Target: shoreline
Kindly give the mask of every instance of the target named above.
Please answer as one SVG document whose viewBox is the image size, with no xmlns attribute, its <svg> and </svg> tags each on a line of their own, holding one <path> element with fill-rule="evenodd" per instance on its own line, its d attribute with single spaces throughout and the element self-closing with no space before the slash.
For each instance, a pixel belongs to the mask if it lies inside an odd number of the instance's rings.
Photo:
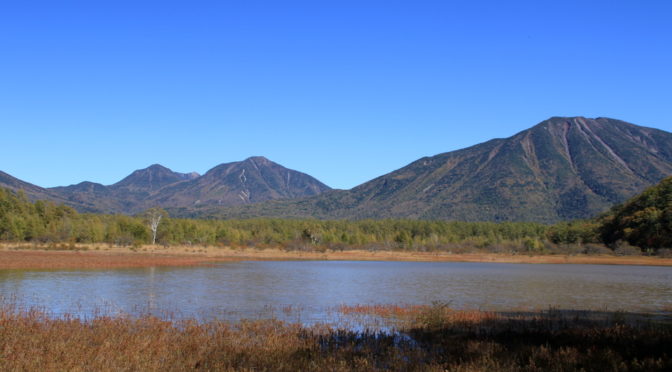
<svg viewBox="0 0 672 372">
<path fill-rule="evenodd" d="M 509 263 L 536 264 L 585 264 L 620 265 L 672 266 L 672 258 L 641 256 L 574 255 L 522 255 L 487 253 L 475 253 L 455 254 L 444 252 L 366 251 L 360 250 L 330 251 L 321 252 L 287 251 L 269 248 L 265 249 L 246 248 L 242 249 L 190 246 L 145 246 L 136 248 L 101 245 L 79 245 L 69 248 L 51 249 L 47 246 L 39 246 L 23 244 L 1 244 L 0 249 L 0 269 L 107 269 L 136 268 L 160 266 L 199 266 L 222 262 L 249 261 L 298 261 L 302 260 L 365 261 L 438 262 Z"/>
</svg>

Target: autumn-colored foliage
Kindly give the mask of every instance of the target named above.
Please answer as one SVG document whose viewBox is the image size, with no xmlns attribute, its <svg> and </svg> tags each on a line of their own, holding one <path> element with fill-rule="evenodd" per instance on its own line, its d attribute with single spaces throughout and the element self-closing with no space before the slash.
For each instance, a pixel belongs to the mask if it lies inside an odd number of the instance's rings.
<svg viewBox="0 0 672 372">
<path fill-rule="evenodd" d="M 441 304 L 404 310 L 396 306 L 361 306 L 351 309 L 357 312 L 406 317 L 410 321 L 401 328 L 387 332 L 337 329 L 317 325 L 309 327 L 272 320 L 244 321 L 233 323 L 216 321 L 201 323 L 192 320 L 170 321 L 148 316 L 136 318 L 100 316 L 86 321 L 67 316 L 55 319 L 33 310 L 22 311 L 6 306 L 0 310 L 0 371 L 175 371 L 201 370 L 212 371 L 450 371 L 669 371 L 672 367 L 672 355 L 668 352 L 672 339 L 672 327 L 663 320 L 645 319 L 641 315 L 622 313 L 573 313 L 552 310 L 532 313 L 501 314 L 454 310 Z"/>
</svg>

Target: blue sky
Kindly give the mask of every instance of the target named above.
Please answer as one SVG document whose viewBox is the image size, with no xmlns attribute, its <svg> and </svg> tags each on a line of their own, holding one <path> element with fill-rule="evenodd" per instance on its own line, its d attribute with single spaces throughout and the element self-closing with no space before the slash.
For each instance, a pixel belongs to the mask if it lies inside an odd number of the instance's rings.
<svg viewBox="0 0 672 372">
<path fill-rule="evenodd" d="M 0 6 L 0 170 L 41 186 L 67 185 L 87 180 L 111 185 L 133 171 L 157 162 L 179 172 L 204 172 L 218 164 L 261 155 L 290 168 L 308 173 L 335 188 L 349 188 L 426 156 L 466 147 L 496 137 L 507 137 L 552 116 L 606 116 L 672 132 L 672 1 L 315 1 L 49 1 L 1 1 Z"/>
</svg>

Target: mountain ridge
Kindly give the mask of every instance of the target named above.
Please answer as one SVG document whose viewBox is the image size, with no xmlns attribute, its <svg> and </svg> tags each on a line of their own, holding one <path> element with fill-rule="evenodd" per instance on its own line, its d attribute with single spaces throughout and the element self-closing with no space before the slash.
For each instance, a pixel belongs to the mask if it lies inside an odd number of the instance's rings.
<svg viewBox="0 0 672 372">
<path fill-rule="evenodd" d="M 314 197 L 297 201 L 274 202 L 225 210 L 204 209 L 190 212 L 192 216 L 233 217 L 267 216 L 274 217 L 363 218 L 384 218 L 449 219 L 469 221 L 533 221 L 550 223 L 568 219 L 589 218 L 624 200 L 672 173 L 672 134 L 658 129 L 643 127 L 611 118 L 553 117 L 510 137 L 494 139 L 462 149 L 421 158 L 399 169 L 345 191 L 333 191 Z"/>
<path fill-rule="evenodd" d="M 592 217 L 623 201 L 672 174 L 672 134 L 658 129 L 639 126 L 619 120 L 601 117 L 593 119 L 579 117 L 552 117 L 506 138 L 498 138 L 457 150 L 424 157 L 348 190 L 333 190 L 307 174 L 285 168 L 263 157 L 250 157 L 242 161 L 219 164 L 202 175 L 179 173 L 157 164 L 135 171 L 121 181 L 109 186 L 86 182 L 64 187 L 45 189 L 0 175 L 0 187 L 4 178 L 15 189 L 24 186 L 30 193 L 70 205 L 84 211 L 102 211 L 108 213 L 136 213 L 149 207 L 160 206 L 168 209 L 176 216 L 228 218 L 257 217 L 284 217 L 353 219 L 374 218 L 398 218 L 479 221 L 533 221 L 546 223 Z"/>
<path fill-rule="evenodd" d="M 118 182 L 107 186 L 95 182 L 85 181 L 74 185 L 44 188 L 20 180 L 0 171 L 0 186 L 16 191 L 22 190 L 33 200 L 46 199 L 69 205 L 83 212 L 119 213 L 134 214 L 151 207 L 186 207 L 199 204 L 201 197 L 208 196 L 208 202 L 218 200 L 218 205 L 236 205 L 248 202 L 313 195 L 331 189 L 307 174 L 286 168 L 261 156 L 254 156 L 238 162 L 224 163 L 214 167 L 202 176 L 195 172 L 187 173 L 175 172 L 159 164 L 153 164 L 146 168 L 136 170 Z M 235 180 L 230 177 L 226 179 L 220 170 L 228 167 L 232 171 L 243 168 L 243 186 L 237 185 Z M 277 180 L 287 176 L 288 182 L 282 186 Z M 244 175 L 246 171 L 255 175 L 247 182 L 248 176 Z M 247 199 L 239 197 L 243 195 L 247 195 Z M 254 190 L 254 196 L 250 193 Z"/>
</svg>

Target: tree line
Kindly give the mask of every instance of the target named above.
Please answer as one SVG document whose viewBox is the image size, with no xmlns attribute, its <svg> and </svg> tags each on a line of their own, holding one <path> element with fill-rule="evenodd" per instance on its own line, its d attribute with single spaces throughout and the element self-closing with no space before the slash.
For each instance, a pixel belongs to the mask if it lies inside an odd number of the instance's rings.
<svg viewBox="0 0 672 372">
<path fill-rule="evenodd" d="M 540 253 L 569 250 L 573 253 L 580 253 L 592 244 L 610 244 L 614 249 L 624 237 L 617 234 L 607 234 L 605 226 L 613 225 L 614 218 L 604 216 L 600 219 L 565 222 L 552 225 L 524 222 L 471 222 L 404 220 L 393 219 L 379 220 L 318 220 L 268 219 L 218 220 L 170 218 L 164 210 L 152 209 L 138 216 L 90 214 L 79 213 L 72 208 L 46 201 L 31 202 L 23 193 L 0 189 L 0 241 L 47 243 L 103 243 L 126 246 L 156 243 L 164 245 L 214 245 L 236 247 L 280 247 L 290 250 L 339 249 L 422 250 L 464 251 L 477 250 L 510 252 L 515 251 Z M 644 244 L 639 246 L 646 248 L 653 246 Z"/>
</svg>

